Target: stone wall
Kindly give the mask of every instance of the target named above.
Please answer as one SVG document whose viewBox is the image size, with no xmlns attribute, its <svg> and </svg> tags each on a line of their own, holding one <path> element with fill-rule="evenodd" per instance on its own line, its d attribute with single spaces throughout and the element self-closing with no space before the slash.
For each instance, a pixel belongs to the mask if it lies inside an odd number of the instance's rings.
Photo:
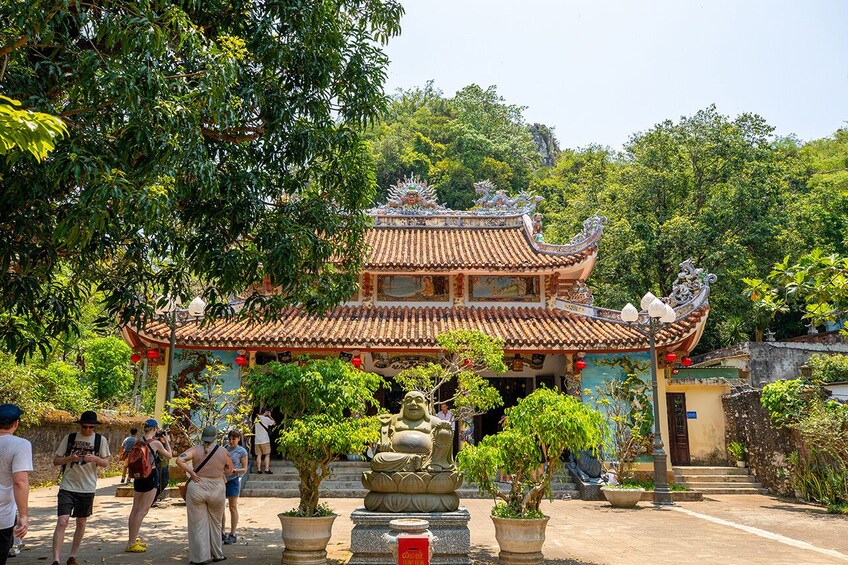
<svg viewBox="0 0 848 565">
<path fill-rule="evenodd" d="M 794 449 L 794 442 L 789 432 L 774 427 L 765 408 L 760 404 L 761 390 L 746 390 L 726 395 L 722 399 L 726 425 L 726 442 L 741 441 L 746 447 L 749 467 L 759 482 L 773 494 L 791 494 L 793 490 L 790 481 L 790 470 L 786 459 Z"/>
<path fill-rule="evenodd" d="M 47 481 L 55 481 L 58 475 L 59 468 L 52 465 L 53 455 L 59 443 L 67 433 L 80 431 L 79 425 L 75 423 L 76 417 L 61 411 L 53 411 L 44 416 L 38 424 L 19 429 L 15 434 L 30 441 L 33 449 L 33 466 L 34 470 L 30 475 L 30 483 L 35 484 Z M 115 466 L 121 442 L 129 433 L 130 428 L 135 427 L 140 430 L 145 418 L 124 416 L 112 417 L 108 415 L 98 414 L 98 419 L 104 423 L 95 430 L 105 438 L 113 455 L 113 466 Z"/>
</svg>

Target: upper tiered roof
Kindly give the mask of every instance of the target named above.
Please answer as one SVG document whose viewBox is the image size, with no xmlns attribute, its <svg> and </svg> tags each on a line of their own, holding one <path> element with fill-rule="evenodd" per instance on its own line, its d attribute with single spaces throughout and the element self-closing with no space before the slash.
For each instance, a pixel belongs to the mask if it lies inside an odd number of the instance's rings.
<svg viewBox="0 0 848 565">
<path fill-rule="evenodd" d="M 374 226 L 365 236 L 371 250 L 363 266 L 367 271 L 382 272 L 484 271 L 489 272 L 551 272 L 591 261 L 597 254 L 597 243 L 603 232 L 603 218 L 594 217 L 584 222 L 584 229 L 565 245 L 546 244 L 543 240 L 541 230 L 541 215 L 533 213 L 541 198 L 522 193 L 511 198 L 502 191 L 496 191 L 489 181 L 474 184 L 479 197 L 471 211 L 458 211 L 445 208 L 435 200 L 435 192 L 425 182 L 407 178 L 390 189 L 388 203 L 370 210 L 375 219 Z"/>
</svg>

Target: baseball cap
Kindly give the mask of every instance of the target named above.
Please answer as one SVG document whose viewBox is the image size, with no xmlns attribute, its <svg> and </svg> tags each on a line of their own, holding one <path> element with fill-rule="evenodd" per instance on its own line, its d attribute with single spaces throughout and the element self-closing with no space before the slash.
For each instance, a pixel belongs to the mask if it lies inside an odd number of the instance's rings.
<svg viewBox="0 0 848 565">
<path fill-rule="evenodd" d="M 158 422 L 154 419 L 150 418 L 152 419 L 149 419 L 144 422 L 144 426 L 150 428 L 159 428 Z"/>
<path fill-rule="evenodd" d="M 0 421 L 5 422 L 11 423 L 19 420 L 23 412 L 17 405 L 13 404 L 4 404 L 0 406 Z"/>
<path fill-rule="evenodd" d="M 202 432 L 201 441 L 206 442 L 211 442 L 216 440 L 218 434 L 218 430 L 215 426 L 211 425 L 205 427 Z"/>
</svg>

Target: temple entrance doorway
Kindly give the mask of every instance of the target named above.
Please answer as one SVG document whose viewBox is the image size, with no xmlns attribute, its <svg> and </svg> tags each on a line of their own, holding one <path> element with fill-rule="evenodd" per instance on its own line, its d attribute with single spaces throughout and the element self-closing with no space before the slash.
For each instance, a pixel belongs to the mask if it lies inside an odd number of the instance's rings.
<svg viewBox="0 0 848 565">
<path fill-rule="evenodd" d="M 487 379 L 500 393 L 504 401 L 504 405 L 475 418 L 475 439 L 477 443 L 485 436 L 498 432 L 501 428 L 499 423 L 504 415 L 506 409 L 515 405 L 518 399 L 522 398 L 530 392 L 530 378 L 500 377 Z"/>
</svg>

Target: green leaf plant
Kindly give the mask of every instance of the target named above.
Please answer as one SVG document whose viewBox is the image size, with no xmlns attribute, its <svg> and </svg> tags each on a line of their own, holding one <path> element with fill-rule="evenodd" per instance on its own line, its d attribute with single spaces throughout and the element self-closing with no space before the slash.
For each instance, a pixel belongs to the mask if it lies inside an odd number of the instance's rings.
<svg viewBox="0 0 848 565">
<path fill-rule="evenodd" d="M 507 411 L 503 431 L 487 436 L 477 445 L 466 446 L 457 456 L 458 466 L 467 478 L 477 485 L 481 494 L 492 496 L 496 503 L 493 515 L 515 518 L 535 518 L 541 515 L 540 505 L 545 496 L 550 496 L 550 487 L 555 471 L 562 466 L 561 457 L 565 451 L 596 450 L 604 438 L 605 419 L 601 412 L 586 405 L 575 398 L 544 387 L 536 390 Z M 495 479 L 500 471 L 507 477 L 511 488 L 505 493 L 501 491 Z"/>
<path fill-rule="evenodd" d="M 506 369 L 503 359 L 503 341 L 489 336 L 478 330 L 456 330 L 438 335 L 436 340 L 441 350 L 441 358 L 439 363 L 431 363 L 406 369 L 397 374 L 393 379 L 406 391 L 420 391 L 425 395 L 430 413 L 435 413 L 435 402 L 438 397 L 441 402 L 453 403 L 453 413 L 457 421 L 470 421 L 476 415 L 482 414 L 504 404 L 500 394 L 481 374 L 485 372 L 496 375 L 504 373 Z M 457 383 L 452 396 L 441 394 L 453 382 Z"/>
<path fill-rule="evenodd" d="M 252 397 L 263 405 L 278 411 L 283 416 L 277 427 L 279 452 L 293 463 L 298 472 L 300 500 L 296 515 L 307 517 L 327 514 L 319 505 L 319 488 L 322 481 L 331 475 L 330 463 L 340 455 L 351 453 L 363 453 L 370 445 L 379 441 L 379 424 L 374 416 L 364 416 L 368 410 L 379 408 L 373 394 L 385 383 L 379 375 L 354 368 L 351 364 L 338 359 L 312 360 L 305 357 L 295 363 L 285 364 L 274 362 L 249 370 L 243 378 Z"/>
</svg>

